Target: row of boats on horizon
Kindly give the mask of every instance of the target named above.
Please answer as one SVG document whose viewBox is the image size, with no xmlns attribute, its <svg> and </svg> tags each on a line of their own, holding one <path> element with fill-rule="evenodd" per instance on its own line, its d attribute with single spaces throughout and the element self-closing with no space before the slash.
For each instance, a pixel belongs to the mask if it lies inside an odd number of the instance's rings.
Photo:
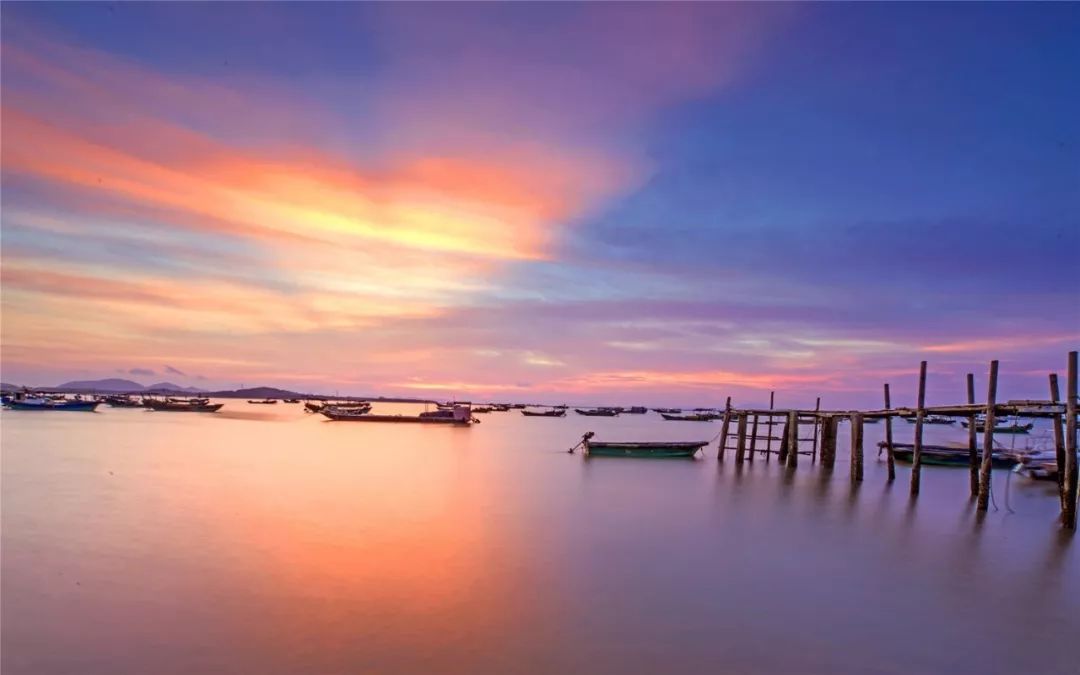
<svg viewBox="0 0 1080 675">
<path fill-rule="evenodd" d="M 304 413 L 319 414 L 333 421 L 435 424 L 457 426 L 470 426 L 482 421 L 474 415 L 516 411 L 527 417 L 566 417 L 571 407 L 564 405 L 538 407 L 521 404 L 490 404 L 474 406 L 469 402 L 448 402 L 414 415 L 372 413 L 372 402 L 364 400 L 306 400 L 295 398 L 275 399 L 247 399 L 249 405 L 303 404 Z M 6 409 L 30 411 L 94 411 L 101 405 L 117 408 L 139 408 L 160 412 L 216 413 L 226 405 L 203 397 L 138 397 L 120 394 L 97 396 L 40 395 L 29 392 L 19 392 L 13 395 L 3 395 L 2 402 Z M 694 457 L 712 441 L 597 441 L 590 430 L 570 451 L 580 448 L 589 456 L 620 456 L 661 458 Z M 1006 448 L 995 441 L 991 459 L 994 467 L 1014 469 L 1034 479 L 1056 480 L 1057 472 L 1052 451 L 1041 448 Z M 724 420 L 724 412 L 713 408 L 697 408 L 687 411 L 671 408 L 632 407 L 571 408 L 578 416 L 615 418 L 621 415 L 644 415 L 652 411 L 668 421 L 711 422 Z M 922 463 L 932 466 L 968 466 L 969 452 L 966 443 L 957 443 L 942 445 L 923 444 Z M 993 434 L 1021 435 L 1030 433 L 1035 424 L 1014 419 L 994 426 Z M 894 458 L 903 463 L 912 463 L 914 451 L 913 443 L 892 443 Z M 926 415 L 923 424 L 953 426 L 958 420 L 944 415 Z M 985 431 L 982 417 L 976 417 L 977 432 Z M 879 423 L 879 418 L 865 418 L 865 423 Z M 901 417 L 913 425 L 915 417 Z M 965 428 L 969 426 L 968 420 L 959 420 Z M 883 452 L 887 445 L 883 442 L 878 445 Z"/>
</svg>

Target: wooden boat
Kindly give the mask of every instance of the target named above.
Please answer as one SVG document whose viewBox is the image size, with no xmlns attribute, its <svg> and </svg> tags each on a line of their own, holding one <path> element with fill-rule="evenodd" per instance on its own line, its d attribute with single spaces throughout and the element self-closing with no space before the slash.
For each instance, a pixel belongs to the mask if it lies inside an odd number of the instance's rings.
<svg viewBox="0 0 1080 675">
<path fill-rule="evenodd" d="M 631 414 L 644 414 L 647 412 L 647 408 L 640 406 L 634 406 L 622 411 Z"/>
<path fill-rule="evenodd" d="M 969 451 L 967 447 L 956 446 L 922 445 L 921 464 L 940 466 L 969 466 Z M 995 468 L 1010 468 L 1017 464 L 1018 460 L 1015 454 L 996 450 L 991 453 L 991 465 Z M 893 443 L 893 452 L 895 460 L 906 463 L 914 462 L 914 445 L 905 443 Z M 981 462 L 982 452 L 980 448 L 977 452 L 978 461 Z M 878 446 L 884 449 L 888 446 L 883 440 Z"/>
<path fill-rule="evenodd" d="M 317 413 L 322 411 L 321 410 L 325 407 L 325 403 L 317 403 L 308 401 L 304 403 L 304 407 L 307 412 Z"/>
<path fill-rule="evenodd" d="M 143 399 L 143 405 L 153 411 L 168 412 L 187 412 L 210 413 L 216 412 L 223 407 L 224 403 L 210 404 L 208 399 L 191 399 L 186 401 L 171 399 L 167 400 L 147 399 Z"/>
<path fill-rule="evenodd" d="M 247 403 L 252 404 L 261 404 L 265 405 L 272 404 L 276 404 L 278 403 L 277 399 L 266 399 L 262 400 L 248 400 Z"/>
<path fill-rule="evenodd" d="M 62 398 L 29 396 L 17 394 L 6 404 L 9 409 L 16 410 L 45 411 L 75 411 L 94 412 L 99 404 L 99 401 L 67 400 Z"/>
<path fill-rule="evenodd" d="M 692 458 L 704 447 L 708 445 L 708 441 L 658 441 L 640 442 L 632 441 L 628 442 L 618 441 L 593 441 L 594 433 L 590 431 L 586 433 L 578 444 L 569 450 L 571 454 L 580 446 L 587 456 L 610 457 L 665 458 Z"/>
<path fill-rule="evenodd" d="M 282 402 L 289 404 L 297 404 L 301 402 L 301 400 L 296 398 L 287 398 L 282 400 L 284 401 Z"/>
<path fill-rule="evenodd" d="M 574 408 L 575 412 L 579 415 L 597 417 L 613 417 L 619 415 L 618 411 L 610 408 L 588 409 L 580 409 Z"/>
<path fill-rule="evenodd" d="M 471 406 L 459 405 L 449 409 L 438 409 L 434 411 L 421 413 L 415 416 L 409 415 L 373 415 L 368 413 L 370 406 L 365 409 L 359 408 L 346 408 L 334 406 L 326 406 L 320 412 L 331 420 L 336 421 L 378 422 L 393 423 L 415 423 L 466 426 L 479 421 L 472 415 Z"/>
<path fill-rule="evenodd" d="M 491 413 L 495 408 L 488 406 L 480 406 L 472 409 L 473 414 L 484 414 Z"/>
<path fill-rule="evenodd" d="M 652 408 L 655 412 L 663 414 L 665 413 L 670 414 L 677 414 L 682 412 L 682 410 L 678 408 Z"/>
<path fill-rule="evenodd" d="M 142 402 L 134 399 L 129 396 L 121 395 L 110 395 L 105 397 L 104 398 L 104 402 L 111 407 L 132 408 L 142 408 L 143 406 Z"/>
<path fill-rule="evenodd" d="M 925 415 L 923 419 L 923 424 L 948 425 L 955 424 L 956 420 L 948 417 L 937 415 Z M 913 424 L 917 421 L 917 417 L 904 417 L 905 421 Z"/>
<path fill-rule="evenodd" d="M 685 421 L 706 422 L 715 420 L 719 417 L 714 414 L 706 414 L 702 413 L 690 414 L 673 414 L 661 413 L 661 415 L 665 420 L 672 421 Z"/>
<path fill-rule="evenodd" d="M 1014 422 L 1011 425 L 1001 426 L 994 425 L 993 430 L 993 434 L 1026 434 L 1030 432 L 1034 426 L 1033 423 L 1021 424 Z M 985 433 L 985 422 L 982 420 L 976 420 L 976 432 Z M 970 426 L 968 420 L 964 420 L 960 422 L 966 429 Z"/>
<path fill-rule="evenodd" d="M 563 417 L 566 415 L 566 411 L 562 409 L 554 409 L 543 411 L 536 411 L 525 409 L 521 410 L 522 415 L 532 417 Z"/>
</svg>

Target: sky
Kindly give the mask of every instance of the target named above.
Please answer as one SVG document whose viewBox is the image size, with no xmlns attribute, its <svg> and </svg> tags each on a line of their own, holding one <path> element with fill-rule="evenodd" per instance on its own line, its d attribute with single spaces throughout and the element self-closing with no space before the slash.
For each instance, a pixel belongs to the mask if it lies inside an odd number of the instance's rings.
<svg viewBox="0 0 1080 675">
<path fill-rule="evenodd" d="M 989 359 L 1000 359 L 1005 397 L 1046 397 L 1048 372 L 1064 370 L 1066 353 L 1080 346 L 1080 6 L 1074 3 L 628 4 L 5 3 L 0 7 L 2 186 L 0 229 L 3 381 L 34 386 L 107 376 L 216 389 L 267 384 L 304 392 L 611 404 L 759 403 L 774 389 L 781 404 L 877 405 L 885 381 L 899 403 L 913 401 L 919 361 L 929 360 L 931 404 L 963 401 L 965 373 L 975 372 L 982 396 Z"/>
</svg>

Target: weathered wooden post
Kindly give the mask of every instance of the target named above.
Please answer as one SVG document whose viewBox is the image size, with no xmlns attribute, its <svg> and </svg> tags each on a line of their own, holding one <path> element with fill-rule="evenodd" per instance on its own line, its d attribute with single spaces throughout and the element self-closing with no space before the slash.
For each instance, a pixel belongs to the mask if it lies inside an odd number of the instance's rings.
<svg viewBox="0 0 1080 675">
<path fill-rule="evenodd" d="M 767 437 L 766 460 L 768 463 L 771 459 L 771 446 L 774 428 L 774 420 L 770 413 L 770 415 L 767 419 Z M 770 396 L 769 409 L 771 414 L 774 408 L 775 394 L 774 391 L 770 391 Z"/>
<path fill-rule="evenodd" d="M 723 461 L 726 450 L 729 424 L 731 417 L 731 398 L 729 395 L 726 401 L 718 450 L 717 461 Z"/>
<path fill-rule="evenodd" d="M 979 490 L 977 504 L 978 511 L 984 511 L 988 509 L 991 486 L 992 469 L 993 440 L 996 412 L 996 396 L 998 369 L 998 360 L 992 360 L 990 366 L 986 411 L 984 417 L 984 437 L 982 453 Z"/>
<path fill-rule="evenodd" d="M 835 464 L 837 436 L 838 420 L 834 415 L 829 415 L 823 420 L 822 433 L 822 466 L 828 468 L 832 468 Z"/>
<path fill-rule="evenodd" d="M 818 450 L 820 419 L 816 413 L 820 412 L 821 397 L 817 397 L 815 407 L 815 412 L 813 432 L 811 457 L 812 459 L 812 464 L 816 462 Z"/>
<path fill-rule="evenodd" d="M 756 447 L 759 419 L 759 415 L 754 414 L 750 440 L 749 459 L 751 463 L 754 461 L 754 456 L 756 451 Z"/>
<path fill-rule="evenodd" d="M 895 480 L 895 462 L 892 431 L 892 415 L 886 415 L 885 420 L 885 437 L 887 456 L 888 479 L 889 483 Z M 888 383 L 884 383 L 884 402 L 886 411 L 891 410 L 890 391 L 890 387 Z"/>
<path fill-rule="evenodd" d="M 1055 448 L 1058 488 L 1062 520 L 1064 518 L 1066 497 L 1065 484 L 1066 467 L 1064 433 L 1061 416 L 1055 414 L 1052 421 Z M 1050 392 L 1050 399 L 1052 403 L 1059 403 L 1061 399 L 1057 374 L 1052 372 L 1049 376 Z"/>
<path fill-rule="evenodd" d="M 787 461 L 787 467 L 793 469 L 797 467 L 798 461 L 799 433 L 799 423 L 797 411 L 792 410 L 788 412 L 787 423 L 787 444 L 788 448 Z"/>
<path fill-rule="evenodd" d="M 1076 529 L 1078 484 L 1077 439 L 1078 357 L 1077 351 L 1071 351 L 1068 356 L 1068 365 L 1066 395 L 1066 423 L 1065 446 L 1066 454 L 1065 469 L 1065 508 L 1063 514 L 1063 525 L 1069 529 Z"/>
<path fill-rule="evenodd" d="M 850 415 L 851 437 L 851 482 L 863 482 L 864 451 L 863 444 L 863 415 L 857 412 Z"/>
<path fill-rule="evenodd" d="M 744 463 L 746 446 L 747 418 L 747 414 L 741 411 L 738 415 L 738 433 L 736 453 L 736 465 L 740 465 Z"/>
<path fill-rule="evenodd" d="M 970 495 L 973 497 L 977 496 L 979 487 L 979 474 L 977 440 L 977 416 L 973 413 L 968 419 L 968 438 L 970 485 Z M 975 393 L 974 374 L 968 373 L 966 377 L 967 385 L 967 402 L 973 405 L 975 402 Z"/>
<path fill-rule="evenodd" d="M 920 364 L 920 368 L 914 437 L 913 457 L 910 490 L 912 496 L 918 495 L 920 490 L 923 429 L 925 410 L 925 397 L 927 362 L 923 360 Z"/>
</svg>

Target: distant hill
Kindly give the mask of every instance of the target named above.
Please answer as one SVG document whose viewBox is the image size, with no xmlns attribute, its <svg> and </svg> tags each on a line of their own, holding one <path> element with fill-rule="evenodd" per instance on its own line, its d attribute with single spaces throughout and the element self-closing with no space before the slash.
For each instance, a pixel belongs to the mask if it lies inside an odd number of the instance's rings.
<svg viewBox="0 0 1080 675">
<path fill-rule="evenodd" d="M 204 390 L 194 387 L 183 387 L 183 386 L 168 382 L 162 382 L 146 386 L 145 391 L 167 391 L 171 392 L 174 391 L 181 392 L 200 393 L 204 391 Z"/>
<path fill-rule="evenodd" d="M 307 395 L 287 390 L 271 387 L 254 387 L 235 390 L 213 392 L 209 392 L 210 397 L 227 397 L 238 398 L 261 399 L 274 398 L 272 399 L 291 398 L 307 398 Z"/>
<path fill-rule="evenodd" d="M 0 382 L 0 388 L 4 391 L 19 391 L 22 387 L 18 385 L 7 383 Z"/>
<path fill-rule="evenodd" d="M 57 386 L 55 390 L 74 391 L 107 391 L 120 392 L 143 391 L 144 387 L 139 383 L 129 380 L 117 378 L 109 378 L 97 380 L 71 381 Z"/>
</svg>

